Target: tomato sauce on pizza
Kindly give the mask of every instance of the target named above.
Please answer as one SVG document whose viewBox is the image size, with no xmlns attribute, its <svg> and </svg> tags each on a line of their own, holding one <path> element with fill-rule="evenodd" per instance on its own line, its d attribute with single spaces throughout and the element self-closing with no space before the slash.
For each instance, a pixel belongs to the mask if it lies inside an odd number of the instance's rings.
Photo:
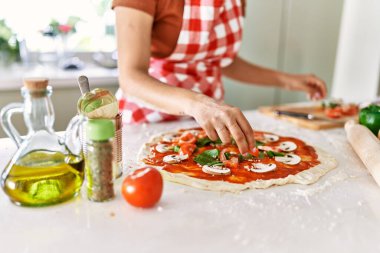
<svg viewBox="0 0 380 253">
<path fill-rule="evenodd" d="M 266 180 L 282 178 L 293 175 L 316 166 L 320 163 L 316 150 L 311 146 L 296 138 L 279 136 L 271 133 L 258 131 L 255 132 L 256 148 L 247 154 L 240 154 L 238 149 L 233 140 L 231 144 L 223 144 L 219 141 L 212 141 L 208 139 L 204 131 L 200 128 L 194 128 L 192 129 L 182 129 L 173 134 L 163 135 L 159 142 L 151 145 L 149 155 L 143 160 L 146 164 L 160 167 L 164 170 L 171 173 L 180 173 L 195 178 L 214 181 L 224 181 L 237 184 L 243 184 L 257 180 Z"/>
</svg>

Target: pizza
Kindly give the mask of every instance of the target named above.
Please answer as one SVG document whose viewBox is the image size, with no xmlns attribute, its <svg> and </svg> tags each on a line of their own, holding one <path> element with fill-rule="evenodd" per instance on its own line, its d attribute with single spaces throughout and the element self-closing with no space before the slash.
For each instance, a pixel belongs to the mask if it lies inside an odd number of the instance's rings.
<svg viewBox="0 0 380 253">
<path fill-rule="evenodd" d="M 162 133 L 151 138 L 149 142 L 144 144 L 139 153 L 139 158 L 144 164 L 158 168 L 166 180 L 206 190 L 225 191 L 236 192 L 252 188 L 265 188 L 275 185 L 282 185 L 290 183 L 309 184 L 316 182 L 321 176 L 337 166 L 337 162 L 332 156 L 318 148 L 313 147 L 298 138 L 281 136 L 276 134 L 260 131 L 255 131 L 254 135 L 256 142 L 256 148 L 245 154 L 240 154 L 237 146 L 233 138 L 229 144 L 223 144 L 220 140 L 212 141 L 200 127 L 190 129 L 181 129 L 177 131 Z"/>
</svg>

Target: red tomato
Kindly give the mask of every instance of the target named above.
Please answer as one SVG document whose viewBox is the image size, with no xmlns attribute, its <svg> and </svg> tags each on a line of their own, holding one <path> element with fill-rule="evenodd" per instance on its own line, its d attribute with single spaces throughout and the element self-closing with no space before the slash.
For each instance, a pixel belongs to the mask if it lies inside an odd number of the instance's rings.
<svg viewBox="0 0 380 253">
<path fill-rule="evenodd" d="M 224 165 L 229 168 L 233 169 L 237 169 L 239 164 L 239 160 L 238 157 L 233 157 L 229 160 L 227 160 L 223 161 Z"/>
<path fill-rule="evenodd" d="M 335 118 L 333 119 L 339 118 L 343 116 L 343 112 L 341 107 L 336 107 L 334 108 L 326 108 L 325 111 L 326 116 L 330 118 Z"/>
<path fill-rule="evenodd" d="M 357 114 L 358 114 L 359 110 L 358 106 L 354 104 L 350 104 L 346 106 L 343 106 L 342 108 L 343 114 L 347 116 L 353 116 Z"/>
<path fill-rule="evenodd" d="M 260 156 L 259 155 L 259 149 L 256 147 L 255 146 L 252 150 L 252 151 L 249 152 L 250 154 L 256 157 Z"/>
<path fill-rule="evenodd" d="M 222 149 L 220 152 L 219 157 L 220 161 L 224 162 L 225 161 L 227 160 L 225 156 L 225 153 L 235 153 L 235 154 L 239 153 L 238 150 L 238 148 L 236 147 L 229 147 Z"/>
<path fill-rule="evenodd" d="M 137 207 L 141 207 L 145 208 L 152 207 L 160 200 L 162 194 L 163 186 L 163 182 L 162 177 L 160 173 L 157 169 L 148 167 L 136 170 L 126 177 L 123 182 L 121 191 L 123 196 L 126 201 L 132 205 Z"/>
<path fill-rule="evenodd" d="M 194 151 L 196 149 L 196 145 L 192 143 L 184 143 L 180 145 L 180 153 L 184 155 L 186 155 L 186 154 L 190 156 Z"/>
<path fill-rule="evenodd" d="M 191 143 L 195 144 L 196 142 L 196 138 L 192 133 L 188 132 L 184 132 L 180 137 L 179 142 L 180 146 L 182 143 Z"/>
<path fill-rule="evenodd" d="M 199 135 L 198 133 L 198 137 L 199 139 L 207 137 L 207 133 L 206 135 L 205 131 L 201 130 L 203 131 L 200 131 Z"/>
</svg>

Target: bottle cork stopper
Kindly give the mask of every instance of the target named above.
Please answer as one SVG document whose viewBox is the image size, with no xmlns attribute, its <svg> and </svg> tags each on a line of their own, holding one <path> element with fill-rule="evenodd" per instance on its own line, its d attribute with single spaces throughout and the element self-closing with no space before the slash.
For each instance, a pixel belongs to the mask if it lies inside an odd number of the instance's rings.
<svg viewBox="0 0 380 253">
<path fill-rule="evenodd" d="M 24 87 L 28 89 L 29 90 L 44 90 L 47 88 L 48 84 L 48 79 L 46 78 L 26 78 L 28 79 L 24 79 Z"/>
</svg>

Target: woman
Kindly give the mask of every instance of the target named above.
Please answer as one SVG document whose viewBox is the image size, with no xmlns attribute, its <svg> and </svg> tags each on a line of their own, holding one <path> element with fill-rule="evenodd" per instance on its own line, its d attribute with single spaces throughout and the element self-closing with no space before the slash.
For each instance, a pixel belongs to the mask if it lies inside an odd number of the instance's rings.
<svg viewBox="0 0 380 253">
<path fill-rule="evenodd" d="M 253 130 L 247 120 L 239 109 L 223 103 L 223 88 L 221 75 L 249 84 L 258 84 L 306 92 L 312 100 L 326 97 L 325 83 L 314 75 L 295 75 L 264 68 L 247 62 L 237 56 L 242 37 L 243 16 L 245 9 L 245 0 L 114 0 L 113 7 L 116 13 L 116 21 L 119 62 L 119 80 L 121 89 L 118 93 L 119 103 L 125 122 L 130 123 L 154 122 L 177 119 L 181 116 L 187 115 L 193 117 L 206 132 L 210 139 L 215 140 L 219 137 L 225 143 L 230 142 L 231 136 L 235 139 L 241 153 L 246 153 L 254 147 Z"/>
</svg>

